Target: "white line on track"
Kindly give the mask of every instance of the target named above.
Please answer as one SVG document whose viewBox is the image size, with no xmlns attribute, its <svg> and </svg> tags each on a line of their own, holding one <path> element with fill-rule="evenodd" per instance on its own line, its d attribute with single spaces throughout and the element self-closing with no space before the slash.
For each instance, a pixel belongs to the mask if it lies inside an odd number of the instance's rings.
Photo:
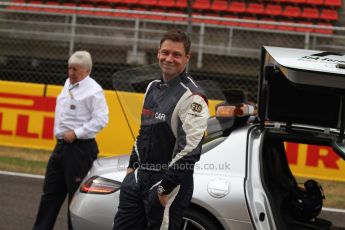
<svg viewBox="0 0 345 230">
<path fill-rule="evenodd" d="M 0 171 L 0 174 L 3 175 L 8 175 L 15 176 L 26 177 L 31 178 L 44 179 L 44 176 L 42 175 L 29 174 L 25 173 L 10 172 L 8 171 Z"/>
<path fill-rule="evenodd" d="M 321 209 L 324 211 L 330 212 L 345 213 L 345 210 L 343 209 L 329 208 L 325 208 L 327 207 Z"/>
</svg>

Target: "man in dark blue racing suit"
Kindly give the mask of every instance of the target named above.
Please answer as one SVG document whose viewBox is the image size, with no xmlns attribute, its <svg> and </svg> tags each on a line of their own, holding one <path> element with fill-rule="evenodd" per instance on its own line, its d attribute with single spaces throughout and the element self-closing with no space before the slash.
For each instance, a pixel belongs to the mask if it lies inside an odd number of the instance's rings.
<svg viewBox="0 0 345 230">
<path fill-rule="evenodd" d="M 189 37 L 183 31 L 170 31 L 164 35 L 161 40 L 157 55 L 160 67 L 163 75 L 161 80 L 152 81 L 148 86 L 145 95 L 141 118 L 141 126 L 131 154 L 126 176 L 121 186 L 119 207 L 115 217 L 113 229 L 119 230 L 124 229 L 132 230 L 141 229 L 179 229 L 185 209 L 188 207 L 193 193 L 193 175 L 195 162 L 200 159 L 202 141 L 207 127 L 207 121 L 209 114 L 206 97 L 203 91 L 189 75 L 186 71 L 186 66 L 191 58 Z"/>
</svg>

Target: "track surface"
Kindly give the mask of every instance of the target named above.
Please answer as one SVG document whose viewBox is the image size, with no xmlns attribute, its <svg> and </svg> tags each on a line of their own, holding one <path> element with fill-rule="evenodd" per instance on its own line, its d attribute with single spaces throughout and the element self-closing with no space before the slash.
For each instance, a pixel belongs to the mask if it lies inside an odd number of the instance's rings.
<svg viewBox="0 0 345 230">
<path fill-rule="evenodd" d="M 0 230 L 26 230 L 31 229 L 34 222 L 37 211 L 42 190 L 43 181 L 42 177 L 33 178 L 20 175 L 8 175 L 0 173 Z M 334 230 L 345 229 L 345 211 L 333 210 L 332 209 L 328 211 L 323 211 L 321 217 L 331 220 L 335 226 L 342 227 L 340 228 L 334 228 Z M 61 209 L 54 230 L 62 230 L 67 229 L 67 203 L 66 201 Z"/>
</svg>

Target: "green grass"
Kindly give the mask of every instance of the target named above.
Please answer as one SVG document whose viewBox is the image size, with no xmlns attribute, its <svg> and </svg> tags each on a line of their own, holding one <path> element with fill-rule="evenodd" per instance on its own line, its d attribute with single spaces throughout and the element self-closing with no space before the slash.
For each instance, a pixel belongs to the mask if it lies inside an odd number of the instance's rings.
<svg viewBox="0 0 345 230">
<path fill-rule="evenodd" d="M 47 163 L 50 156 L 51 151 L 20 148 L 0 146 L 0 170 L 7 171 L 20 172 L 27 173 L 44 175 L 45 173 Z"/>
<path fill-rule="evenodd" d="M 345 192 L 344 194 L 345 188 L 345 184 L 344 182 L 326 181 L 319 181 L 321 184 L 323 188 L 325 195 L 326 199 L 324 201 L 324 206 L 329 207 L 334 207 L 338 208 L 345 209 Z"/>
<path fill-rule="evenodd" d="M 37 174 L 44 174 L 47 163 L 48 162 L 42 162 L 33 160 L 29 160 L 13 157 L 4 156 L 0 156 L 0 170 L 11 171 L 21 172 Z"/>
</svg>

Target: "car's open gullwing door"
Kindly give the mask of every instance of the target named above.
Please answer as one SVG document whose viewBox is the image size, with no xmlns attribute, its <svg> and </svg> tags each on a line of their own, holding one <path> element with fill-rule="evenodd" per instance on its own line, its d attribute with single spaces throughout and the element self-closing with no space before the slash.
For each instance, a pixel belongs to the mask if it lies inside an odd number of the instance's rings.
<svg viewBox="0 0 345 230">
<path fill-rule="evenodd" d="M 345 58 L 344 54 L 338 53 L 275 47 L 270 47 L 266 46 L 262 48 L 258 103 L 259 103 L 258 113 L 262 126 L 268 121 L 285 123 L 288 130 L 297 130 L 293 127 L 306 127 L 304 131 L 308 130 L 308 126 L 318 127 L 325 136 L 328 135 L 333 143 L 334 150 L 345 160 L 343 138 L 344 140 L 345 114 Z"/>
</svg>

